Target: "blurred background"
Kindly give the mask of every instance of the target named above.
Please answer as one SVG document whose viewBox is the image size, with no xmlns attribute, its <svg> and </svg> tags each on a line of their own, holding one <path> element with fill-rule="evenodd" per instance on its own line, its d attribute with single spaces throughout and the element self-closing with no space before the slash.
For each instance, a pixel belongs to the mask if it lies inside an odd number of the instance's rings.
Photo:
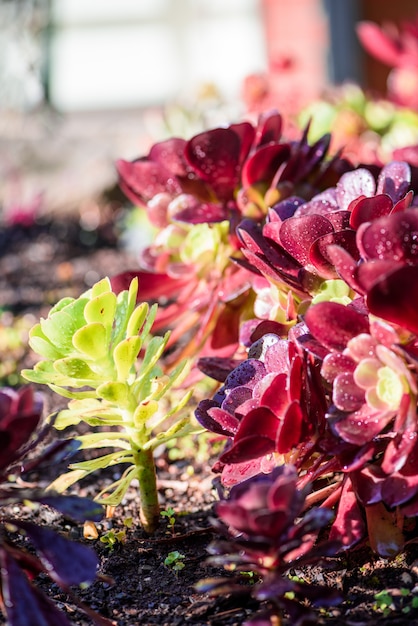
<svg viewBox="0 0 418 626">
<path fill-rule="evenodd" d="M 276 107 L 291 120 L 295 113 L 337 85 L 355 83 L 375 94 L 385 95 L 389 68 L 367 54 L 361 46 L 356 33 L 356 24 L 363 19 L 380 23 L 415 19 L 418 9 L 416 0 L 250 0 L 0 0 L 0 203 L 5 211 L 12 198 L 37 198 L 41 211 L 72 209 L 115 183 L 114 161 L 118 158 L 130 159 L 145 153 L 151 144 L 170 135 L 189 136 L 209 126 L 233 122 L 244 116 L 253 117 L 262 109 Z"/>
</svg>

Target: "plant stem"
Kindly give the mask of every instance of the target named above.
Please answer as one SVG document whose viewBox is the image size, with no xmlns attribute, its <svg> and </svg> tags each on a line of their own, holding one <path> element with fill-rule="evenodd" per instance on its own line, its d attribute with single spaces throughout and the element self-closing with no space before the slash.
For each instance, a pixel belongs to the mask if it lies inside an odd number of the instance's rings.
<svg viewBox="0 0 418 626">
<path fill-rule="evenodd" d="M 157 529 L 160 519 L 160 507 L 158 499 L 157 484 L 155 466 L 152 450 L 147 450 L 139 449 L 134 453 L 135 465 L 137 469 L 137 475 L 139 483 L 140 503 L 140 520 L 143 527 L 146 532 L 152 534 Z"/>
</svg>

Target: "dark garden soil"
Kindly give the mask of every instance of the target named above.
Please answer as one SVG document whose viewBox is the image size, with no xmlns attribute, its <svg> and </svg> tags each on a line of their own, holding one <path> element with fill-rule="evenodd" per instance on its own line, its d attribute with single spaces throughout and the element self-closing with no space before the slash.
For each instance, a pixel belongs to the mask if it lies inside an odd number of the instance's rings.
<svg viewBox="0 0 418 626">
<path fill-rule="evenodd" d="M 98 581 L 86 590 L 76 592 L 85 603 L 120 626 L 158 625 L 163 626 L 230 626 L 243 624 L 254 608 L 230 597 L 210 598 L 195 591 L 194 585 L 200 578 L 226 574 L 206 564 L 207 546 L 213 538 L 210 522 L 216 493 L 212 486 L 211 463 L 211 440 L 201 444 L 196 441 L 177 453 L 178 459 L 169 460 L 169 451 L 164 451 L 158 461 L 159 490 L 162 510 L 172 507 L 175 512 L 175 525 L 170 529 L 164 517 L 155 536 L 146 536 L 138 527 L 138 500 L 134 485 L 112 518 L 103 520 L 97 527 L 100 537 L 109 530 L 126 532 L 125 538 L 112 548 L 99 539 L 87 540 L 83 538 L 83 529 L 65 521 L 52 510 L 34 511 L 27 507 L 14 508 L 13 514 L 51 526 L 76 539 L 89 542 L 99 555 L 100 573 L 108 578 Z M 33 324 L 60 298 L 66 295 L 77 296 L 101 277 L 119 272 L 136 263 L 133 255 L 117 249 L 117 239 L 111 220 L 105 219 L 95 231 L 84 230 L 77 219 L 61 219 L 61 221 L 45 221 L 29 228 L 17 227 L 0 230 L 0 307 L 3 312 L 3 323 L 11 323 L 12 315 Z M 345 598 L 341 606 L 318 612 L 318 624 L 396 625 L 418 624 L 418 609 L 412 608 L 412 599 L 418 592 L 418 549 L 412 544 L 405 553 L 392 561 L 376 558 L 365 546 L 353 553 L 306 571 L 291 572 L 313 582 L 339 587 Z M 46 577 L 38 582 L 77 626 L 86 626 L 92 622 Z M 92 496 L 115 477 L 115 468 L 96 477 L 96 483 L 86 482 L 77 487 L 77 494 Z M 183 555 L 184 568 L 177 572 L 164 564 L 167 555 L 175 550 Z M 18 368 L 34 364 L 34 358 L 30 353 L 19 351 L 14 356 Z M 50 476 L 34 475 L 27 479 L 45 485 L 66 467 L 54 467 Z M 377 593 L 387 590 L 393 601 L 384 611 L 375 598 Z M 47 412 L 66 403 L 46 393 Z M 3 372 L 3 383 L 14 379 L 10 372 Z M 124 522 L 130 518 L 134 523 L 129 529 Z M 11 356 L 0 352 L 0 362 Z"/>
</svg>

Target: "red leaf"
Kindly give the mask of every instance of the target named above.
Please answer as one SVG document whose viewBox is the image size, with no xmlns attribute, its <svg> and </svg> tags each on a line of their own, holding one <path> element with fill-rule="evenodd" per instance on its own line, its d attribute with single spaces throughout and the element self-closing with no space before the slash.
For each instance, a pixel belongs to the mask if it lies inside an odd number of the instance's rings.
<svg viewBox="0 0 418 626">
<path fill-rule="evenodd" d="M 367 316 L 361 314 L 348 306 L 331 302 L 320 302 L 310 307 L 305 316 L 305 322 L 313 336 L 325 346 L 330 349 L 342 352 L 346 346 L 348 341 L 361 333 L 369 333 L 369 324 Z"/>
<path fill-rule="evenodd" d="M 350 480 L 347 477 L 344 482 L 340 498 L 336 517 L 330 531 L 329 538 L 330 541 L 337 540 L 342 541 L 345 549 L 350 548 L 357 543 L 364 537 L 366 529 L 361 509 L 360 508 Z"/>
<path fill-rule="evenodd" d="M 418 335 L 418 266 L 403 266 L 383 278 L 373 286 L 367 294 L 367 304 L 371 313 L 388 321 L 399 325 Z"/>
<path fill-rule="evenodd" d="M 276 442 L 276 449 L 279 454 L 285 454 L 288 452 L 300 442 L 301 432 L 302 432 L 303 414 L 299 403 L 295 399 L 289 406 L 283 419 Z"/>
</svg>

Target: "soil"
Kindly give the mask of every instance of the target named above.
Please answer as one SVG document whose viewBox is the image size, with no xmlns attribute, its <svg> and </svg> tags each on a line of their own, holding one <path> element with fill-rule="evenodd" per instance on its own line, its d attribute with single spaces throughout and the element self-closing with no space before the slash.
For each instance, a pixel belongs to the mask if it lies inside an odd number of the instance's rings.
<svg viewBox="0 0 418 626">
<path fill-rule="evenodd" d="M 76 592 L 85 603 L 120 626 L 158 625 L 163 626 L 239 626 L 254 612 L 255 606 L 229 596 L 212 598 L 197 592 L 193 586 L 202 578 L 226 573 L 206 564 L 207 546 L 215 536 L 210 522 L 216 497 L 211 469 L 214 458 L 210 437 L 203 445 L 193 440 L 187 448 L 177 450 L 177 458 L 173 460 L 168 450 L 163 451 L 158 460 L 159 490 L 162 510 L 173 507 L 175 520 L 172 529 L 163 517 L 159 530 L 150 538 L 138 526 L 138 496 L 133 485 L 122 505 L 116 509 L 113 516 L 96 525 L 100 537 L 109 530 L 126 532 L 126 537 L 112 548 L 99 539 L 87 540 L 83 538 L 83 528 L 68 523 L 52 510 L 44 509 L 36 511 L 23 506 L 14 514 L 55 528 L 75 539 L 89 543 L 100 558 L 100 573 L 113 580 L 99 580 L 86 590 Z M 37 321 L 60 298 L 66 295 L 78 295 L 101 277 L 122 271 L 135 264 L 134 255 L 118 248 L 114 215 L 106 214 L 94 230 L 83 227 L 79 218 L 47 219 L 31 226 L 3 228 L 0 232 L 0 316 L 0 328 L 22 319 L 23 334 L 28 325 Z M 418 622 L 418 610 L 412 607 L 412 599 L 418 592 L 418 549 L 412 544 L 404 553 L 392 561 L 376 558 L 366 547 L 302 572 L 290 572 L 311 581 L 337 587 L 345 598 L 340 606 L 317 612 L 319 625 L 405 626 Z M 86 626 L 92 622 L 45 576 L 37 582 L 77 626 Z M 13 354 L 15 370 L 2 371 L 2 383 L 19 382 L 16 373 L 23 366 L 32 366 L 35 357 L 24 349 Z M 77 488 L 77 494 L 93 496 L 107 482 L 115 479 L 115 468 L 95 476 L 97 481 L 81 483 Z M 177 572 L 164 563 L 168 553 L 178 550 L 183 556 L 184 568 Z M 384 610 L 375 599 L 375 595 L 386 590 L 394 601 Z M 48 411 L 62 401 L 43 390 Z M 30 479 L 45 486 L 54 476 L 34 476 Z M 0 343 L 0 362 L 11 358 L 6 354 Z M 131 517 L 134 524 L 129 529 L 124 522 Z M 54 467 L 55 474 L 66 469 Z"/>
</svg>

